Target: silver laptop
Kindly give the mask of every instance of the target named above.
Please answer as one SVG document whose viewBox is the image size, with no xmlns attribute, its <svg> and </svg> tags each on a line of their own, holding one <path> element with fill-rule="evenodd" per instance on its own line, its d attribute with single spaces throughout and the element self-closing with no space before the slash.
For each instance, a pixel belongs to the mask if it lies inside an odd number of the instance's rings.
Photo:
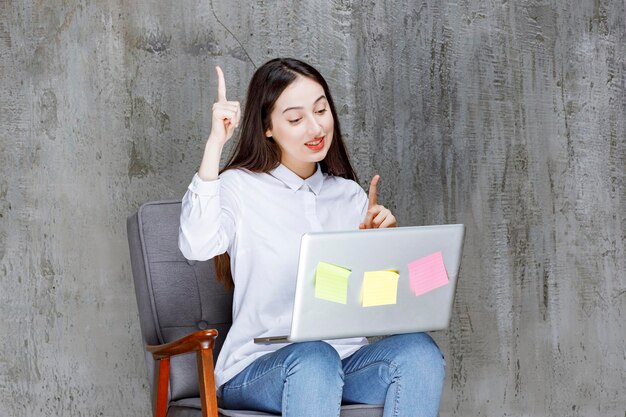
<svg viewBox="0 0 626 417">
<path fill-rule="evenodd" d="M 365 336 L 375 336 L 446 329 L 449 325 L 460 263 L 465 229 L 464 224 L 426 226 L 360 230 L 336 232 L 308 233 L 302 236 L 291 329 L 289 335 L 255 338 L 255 343 L 283 343 Z M 364 273 L 368 271 L 380 271 L 394 270 L 399 273 L 395 303 L 363 307 Z M 339 266 L 350 270 L 344 303 L 316 297 L 316 271 L 320 262 Z M 409 266 L 439 252 L 448 278 L 447 283 L 424 293 L 415 290 L 415 275 L 409 273 Z"/>
</svg>

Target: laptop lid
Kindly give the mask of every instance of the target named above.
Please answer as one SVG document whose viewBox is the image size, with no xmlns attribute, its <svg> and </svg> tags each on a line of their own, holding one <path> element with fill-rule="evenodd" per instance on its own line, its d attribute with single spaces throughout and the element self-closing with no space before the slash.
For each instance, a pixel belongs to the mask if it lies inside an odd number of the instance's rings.
<svg viewBox="0 0 626 417">
<path fill-rule="evenodd" d="M 465 228 L 463 224 L 359 230 L 335 232 L 308 233 L 302 236 L 291 331 L 287 341 L 294 342 L 364 336 L 374 336 L 445 329 L 449 326 L 460 262 Z M 395 303 L 382 305 L 364 306 L 364 273 L 370 271 L 381 271 L 395 270 L 399 273 Z M 316 297 L 316 271 L 320 262 L 350 269 L 345 304 Z M 409 264 L 434 254 L 435 258 L 440 251 L 449 283 L 424 293 L 416 290 L 415 274 L 410 274 Z"/>
</svg>

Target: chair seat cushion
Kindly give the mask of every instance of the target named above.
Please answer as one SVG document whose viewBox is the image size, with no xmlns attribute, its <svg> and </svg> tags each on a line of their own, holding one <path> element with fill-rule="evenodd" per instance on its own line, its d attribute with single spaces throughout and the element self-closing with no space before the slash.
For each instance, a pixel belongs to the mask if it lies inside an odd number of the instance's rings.
<svg viewBox="0 0 626 417">
<path fill-rule="evenodd" d="M 197 417 L 201 416 L 200 405 L 200 398 L 188 398 L 170 402 L 170 406 L 167 417 Z M 344 405 L 341 409 L 341 417 L 382 417 L 383 413 L 383 405 L 378 405 L 355 404 L 353 405 Z M 219 417 L 242 417 L 263 416 L 270 417 L 276 415 L 253 411 L 237 410 L 229 410 L 219 409 Z"/>
</svg>

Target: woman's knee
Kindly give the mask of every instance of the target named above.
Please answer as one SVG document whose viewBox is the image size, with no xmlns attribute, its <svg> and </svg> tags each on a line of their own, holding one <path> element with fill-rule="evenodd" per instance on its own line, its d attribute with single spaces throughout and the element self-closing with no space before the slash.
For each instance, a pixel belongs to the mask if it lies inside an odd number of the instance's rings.
<svg viewBox="0 0 626 417">
<path fill-rule="evenodd" d="M 445 371 L 445 361 L 441 351 L 433 339 L 425 333 L 413 333 L 409 334 L 391 336 L 398 339 L 395 341 L 396 353 L 394 361 L 400 369 L 415 369 L 435 375 L 439 375 L 443 378 Z"/>
<path fill-rule="evenodd" d="M 328 377 L 337 376 L 343 380 L 343 374 L 342 365 L 340 357 L 336 350 L 330 344 L 321 341 L 303 342 L 293 345 L 293 360 L 289 372 L 299 372 L 304 371 L 313 375 L 317 374 L 321 377 L 327 376 Z"/>
</svg>

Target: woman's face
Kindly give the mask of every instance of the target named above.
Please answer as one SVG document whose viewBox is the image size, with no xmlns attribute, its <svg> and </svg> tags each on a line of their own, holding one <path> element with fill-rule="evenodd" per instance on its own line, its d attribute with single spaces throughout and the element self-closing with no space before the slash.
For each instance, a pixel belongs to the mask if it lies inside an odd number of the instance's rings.
<svg viewBox="0 0 626 417">
<path fill-rule="evenodd" d="M 270 116 L 272 128 L 265 131 L 266 137 L 272 137 L 281 149 L 281 163 L 302 178 L 307 178 L 314 174 L 316 169 L 316 163 L 324 159 L 332 142 L 334 121 L 331 110 L 326 98 L 323 87 L 315 81 L 306 77 L 298 76 L 282 93 L 275 103 L 274 108 Z"/>
</svg>

